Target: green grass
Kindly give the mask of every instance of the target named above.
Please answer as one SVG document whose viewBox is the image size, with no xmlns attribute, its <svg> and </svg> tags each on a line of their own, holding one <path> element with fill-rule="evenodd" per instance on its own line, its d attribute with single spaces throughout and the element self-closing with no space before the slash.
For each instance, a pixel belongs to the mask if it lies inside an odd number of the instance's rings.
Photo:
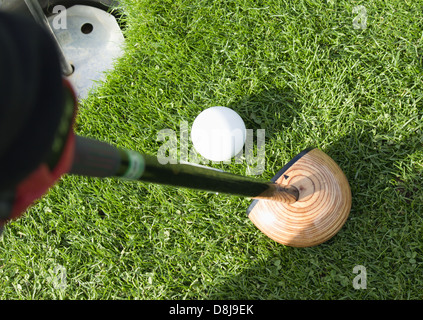
<svg viewBox="0 0 423 320">
<path fill-rule="evenodd" d="M 0 242 L 0 298 L 5 299 L 421 299 L 423 287 L 423 121 L 422 61 L 423 47 L 423 1 L 344 1 L 287 0 L 281 1 L 152 1 L 125 0 L 127 51 L 102 87 L 81 103 L 76 130 L 78 134 L 104 140 L 117 146 L 155 155 L 163 143 L 157 140 L 158 131 L 169 128 L 179 132 L 180 121 L 191 121 L 205 108 L 218 105 L 229 106 L 242 115 L 248 129 L 266 129 L 266 170 L 259 178 L 269 179 L 290 159 L 309 146 L 319 147 L 338 163 L 349 179 L 353 196 L 351 215 L 341 231 L 329 241 L 316 247 L 299 249 L 277 244 L 258 231 L 245 214 L 250 201 L 237 197 L 134 182 L 66 176 L 21 218 L 9 224 Z M 353 29 L 353 7 L 363 4 L 367 10 L 367 29 Z M 367 289 L 353 288 L 354 268 L 358 264 L 367 268 Z M 212 165 L 233 173 L 246 175 L 246 164 Z M 66 282 L 64 288 L 57 287 L 60 270 L 66 269 Z"/>
</svg>

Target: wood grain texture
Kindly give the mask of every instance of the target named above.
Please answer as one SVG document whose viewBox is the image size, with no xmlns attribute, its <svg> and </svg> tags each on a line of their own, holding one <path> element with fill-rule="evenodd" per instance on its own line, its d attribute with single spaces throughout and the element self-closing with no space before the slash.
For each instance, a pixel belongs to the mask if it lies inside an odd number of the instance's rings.
<svg viewBox="0 0 423 320">
<path fill-rule="evenodd" d="M 269 237 L 279 243 L 294 247 L 308 247 L 320 244 L 330 239 L 341 229 L 348 217 L 351 207 L 352 196 L 349 184 L 345 175 L 333 159 L 318 149 L 313 149 L 300 158 L 279 177 L 276 183 L 281 185 L 294 186 L 299 190 L 298 201 L 291 203 L 285 203 L 267 200 L 259 200 L 249 213 L 249 218 L 259 229 Z"/>
<path fill-rule="evenodd" d="M 296 187 L 292 185 L 290 186 L 282 185 L 275 183 L 269 183 L 269 188 L 257 196 L 251 198 L 255 199 L 260 200 L 260 199 L 276 201 L 287 203 L 293 203 L 297 201 L 299 197 L 299 192 Z"/>
</svg>

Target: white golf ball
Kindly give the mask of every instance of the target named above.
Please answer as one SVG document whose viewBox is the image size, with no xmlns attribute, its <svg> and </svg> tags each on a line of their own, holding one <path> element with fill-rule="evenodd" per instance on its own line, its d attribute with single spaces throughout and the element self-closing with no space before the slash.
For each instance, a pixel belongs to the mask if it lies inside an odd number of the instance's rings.
<svg viewBox="0 0 423 320">
<path fill-rule="evenodd" d="M 235 111 L 230 108 L 219 106 L 206 109 L 199 114 L 194 121 L 191 131 L 191 137 L 195 150 L 203 157 L 209 160 L 216 161 L 222 161 L 229 160 L 240 152 L 244 145 L 246 137 L 246 128 L 243 120 Z"/>
</svg>

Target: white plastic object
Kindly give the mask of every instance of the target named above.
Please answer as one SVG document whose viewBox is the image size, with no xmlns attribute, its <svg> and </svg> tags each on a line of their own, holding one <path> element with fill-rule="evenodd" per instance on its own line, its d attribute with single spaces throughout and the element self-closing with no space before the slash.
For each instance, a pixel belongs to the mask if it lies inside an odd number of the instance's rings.
<svg viewBox="0 0 423 320">
<path fill-rule="evenodd" d="M 113 68 L 115 60 L 123 55 L 124 43 L 124 36 L 114 16 L 103 10 L 94 7 L 81 5 L 75 5 L 63 11 L 60 11 L 56 14 L 49 17 L 48 20 L 68 62 L 73 66 L 74 72 L 68 78 L 74 87 L 79 99 L 85 99 L 91 90 L 105 80 L 105 73 Z"/>
</svg>

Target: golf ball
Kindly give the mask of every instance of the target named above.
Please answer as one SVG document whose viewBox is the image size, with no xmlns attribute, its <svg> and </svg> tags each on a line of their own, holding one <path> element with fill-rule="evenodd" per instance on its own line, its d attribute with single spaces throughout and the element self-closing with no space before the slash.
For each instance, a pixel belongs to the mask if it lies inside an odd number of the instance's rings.
<svg viewBox="0 0 423 320">
<path fill-rule="evenodd" d="M 209 160 L 216 161 L 222 161 L 229 160 L 240 152 L 243 148 L 246 137 L 246 128 L 243 120 L 235 111 L 229 108 L 221 106 L 215 106 L 207 109 L 201 112 L 195 119 L 191 129 L 191 140 L 196 151 L 203 157 Z"/>
</svg>

